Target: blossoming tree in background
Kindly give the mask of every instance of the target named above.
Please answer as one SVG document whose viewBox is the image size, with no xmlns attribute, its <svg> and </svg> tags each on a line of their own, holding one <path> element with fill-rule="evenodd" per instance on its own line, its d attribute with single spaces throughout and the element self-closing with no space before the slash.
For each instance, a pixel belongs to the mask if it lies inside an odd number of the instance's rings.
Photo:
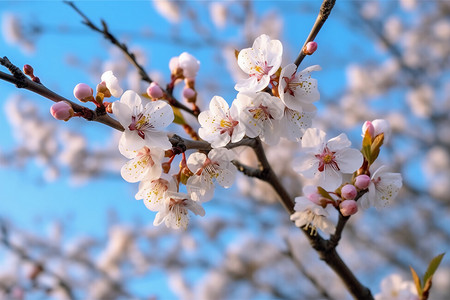
<svg viewBox="0 0 450 300">
<path fill-rule="evenodd" d="M 28 265 L 26 280 L 10 271 L 0 285 L 2 295 L 18 299 L 42 293 L 65 299 L 89 298 L 98 299 L 170 297 L 146 286 L 134 288 L 132 282 L 144 273 L 149 284 L 153 281 L 152 266 L 166 271 L 171 292 L 181 299 L 268 298 L 295 299 L 299 297 L 315 299 L 438 299 L 450 289 L 447 282 L 434 275 L 443 257 L 439 250 L 448 246 L 448 228 L 426 218 L 414 218 L 424 230 L 413 230 L 405 239 L 398 236 L 410 229 L 397 230 L 412 216 L 448 205 L 448 196 L 441 191 L 435 202 L 412 181 L 400 174 L 411 160 L 410 144 L 395 144 L 410 139 L 433 143 L 403 124 L 415 121 L 395 113 L 395 108 L 384 111 L 362 100 L 366 97 L 378 98 L 403 85 L 423 84 L 419 91 L 413 89 L 407 96 L 412 112 L 420 115 L 426 111 L 437 131 L 449 118 L 439 110 L 434 111 L 432 102 L 418 99 L 432 83 L 438 90 L 443 84 L 446 48 L 436 46 L 435 59 L 444 61 L 433 68 L 419 60 L 418 44 L 411 45 L 420 33 L 422 21 L 434 20 L 437 41 L 430 42 L 426 51 L 450 36 L 442 33 L 450 21 L 429 17 L 450 9 L 446 3 L 429 4 L 419 24 L 411 23 L 408 31 L 390 19 L 383 29 L 381 9 L 392 10 L 370 1 L 364 5 L 349 3 L 347 8 L 356 11 L 349 21 L 362 23 L 378 37 L 391 56 L 378 72 L 355 65 L 350 68 L 350 86 L 342 93 L 340 105 L 318 92 L 327 89 L 315 77 L 327 64 L 299 67 L 308 55 L 318 55 L 321 47 L 314 41 L 334 6 L 334 2 L 326 0 L 307 39 L 293 63 L 285 55 L 286 46 L 274 35 L 253 31 L 238 50 L 227 51 L 216 35 L 204 35 L 205 41 L 225 49 L 224 55 L 240 72 L 230 96 L 216 93 L 202 105 L 200 98 L 202 92 L 200 74 L 205 63 L 186 51 L 168 61 L 170 77 L 166 84 L 149 76 L 136 54 L 120 41 L 104 22 L 99 28 L 73 3 L 68 3 L 83 19 L 84 24 L 101 34 L 128 58 L 137 76 L 132 77 L 133 88 L 125 88 L 124 77 L 117 65 L 109 65 L 92 86 L 81 82 L 74 87 L 73 94 L 83 105 L 48 89 L 31 66 L 25 65 L 22 71 L 15 66 L 13 57 L 1 59 L 1 63 L 12 74 L 0 73 L 2 79 L 52 100 L 51 114 L 55 119 L 72 122 L 77 117 L 102 123 L 122 133 L 111 140 L 116 144 L 91 153 L 83 138 L 72 132 L 58 133 L 31 108 L 24 109 L 21 99 L 10 102 L 9 111 L 21 131 L 26 157 L 41 155 L 50 170 L 57 170 L 55 141 L 62 136 L 65 141 L 62 156 L 73 173 L 88 178 L 106 171 L 120 173 L 125 182 L 139 183 L 134 197 L 142 201 L 152 217 L 154 227 L 112 225 L 107 246 L 98 254 L 98 242 L 93 239 L 79 239 L 68 250 L 37 238 L 25 238 L 23 243 L 15 242 L 13 226 L 2 220 L 2 244 L 17 261 L 17 266 Z M 244 197 L 238 201 L 224 200 L 234 205 L 232 217 L 208 218 L 208 209 L 220 194 L 237 196 L 217 187 L 230 188 L 237 182 Z M 201 28 L 189 4 L 155 1 L 155 6 L 170 22 L 176 22 L 183 11 L 190 14 L 195 28 Z M 220 28 L 228 19 L 238 20 L 239 14 L 234 16 L 229 3 L 212 3 L 210 7 L 214 22 Z M 437 134 L 438 141 L 428 161 L 438 156 L 444 165 L 448 160 L 448 139 Z M 246 26 L 255 25 L 249 4 L 241 3 Z M 188 273 L 200 268 L 203 275 L 193 282 Z M 398 225 L 391 216 L 406 208 L 412 212 L 403 212 Z M 435 165 L 432 171 L 445 178 L 446 169 Z M 403 1 L 402 10 L 414 9 L 414 2 Z M 384 273 L 383 281 L 370 276 L 375 272 Z M 30 40 L 17 38 L 19 43 L 30 48 Z M 404 272 L 404 276 L 390 272 L 393 266 Z M 407 79 L 401 79 L 395 74 L 408 73 Z M 404 184 L 404 195 L 396 199 Z M 422 71 L 429 77 L 416 78 Z M 357 134 L 348 127 L 359 127 Z M 423 236 L 435 240 L 428 244 Z M 239 232 L 241 240 L 232 238 Z M 68 266 L 62 271 L 57 264 Z M 386 269 L 378 269 L 382 261 Z M 394 44 L 402 41 L 400 49 Z"/>
</svg>

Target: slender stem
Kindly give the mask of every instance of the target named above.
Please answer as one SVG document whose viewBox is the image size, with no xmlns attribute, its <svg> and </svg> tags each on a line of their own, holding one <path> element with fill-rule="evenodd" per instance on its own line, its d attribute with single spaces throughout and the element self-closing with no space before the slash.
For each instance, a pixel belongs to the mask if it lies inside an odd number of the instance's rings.
<svg viewBox="0 0 450 300">
<path fill-rule="evenodd" d="M 307 43 L 313 41 L 321 29 L 331 12 L 331 11 L 335 4 L 336 0 L 324 0 L 321 6 L 320 11 L 311 31 L 304 44 L 303 45 L 301 50 L 297 58 L 294 63 L 298 67 L 306 55 L 304 51 L 305 48 Z"/>
<path fill-rule="evenodd" d="M 120 49 L 135 68 L 137 69 L 142 80 L 152 84 L 153 81 L 148 75 L 143 66 L 137 62 L 135 54 L 130 51 L 125 43 L 121 43 L 109 30 L 107 24 L 104 20 L 101 20 L 102 25 L 102 29 L 95 25 L 74 3 L 70 1 L 62 1 L 70 6 L 85 20 L 81 22 L 93 30 L 103 35 L 105 39 L 109 40 L 112 44 L 116 46 Z M 173 106 L 181 109 L 196 117 L 197 117 L 200 112 L 199 110 L 193 110 L 189 108 L 179 101 L 173 96 L 171 92 L 164 90 L 167 97 L 167 101 Z"/>
</svg>

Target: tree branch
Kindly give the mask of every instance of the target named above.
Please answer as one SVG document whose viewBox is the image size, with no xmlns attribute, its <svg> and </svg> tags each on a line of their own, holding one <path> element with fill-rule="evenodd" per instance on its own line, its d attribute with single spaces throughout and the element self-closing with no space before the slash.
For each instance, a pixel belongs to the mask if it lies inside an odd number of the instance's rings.
<svg viewBox="0 0 450 300">
<path fill-rule="evenodd" d="M 150 85 L 153 81 L 148 75 L 143 66 L 138 63 L 134 53 L 130 52 L 126 44 L 119 41 L 109 30 L 107 24 L 104 20 L 101 20 L 102 26 L 103 28 L 101 29 L 94 24 L 72 1 L 62 1 L 70 6 L 85 20 L 81 22 L 93 30 L 103 35 L 103 37 L 109 41 L 120 49 L 135 68 L 137 69 L 142 80 L 148 82 Z M 183 110 L 196 117 L 197 117 L 200 112 L 197 110 L 193 110 L 189 108 L 179 101 L 173 96 L 171 92 L 163 89 L 164 92 L 168 99 L 166 99 L 171 105 L 178 108 Z"/>
<path fill-rule="evenodd" d="M 47 88 L 43 84 L 34 82 L 26 77 L 19 68 L 18 68 L 9 61 L 7 57 L 0 58 L 0 63 L 9 69 L 13 75 L 10 75 L 0 71 L 0 79 L 15 84 L 17 88 L 24 88 L 42 96 L 54 102 L 65 101 L 71 105 L 74 111 L 81 114 L 86 120 L 99 122 L 109 126 L 120 131 L 124 130 L 121 124 L 116 120 L 112 118 L 103 110 L 95 110 L 95 111 L 71 101 Z"/>
<path fill-rule="evenodd" d="M 304 58 L 305 58 L 306 54 L 304 51 L 305 48 L 307 43 L 313 41 L 321 29 L 331 12 L 331 11 L 335 4 L 336 0 L 324 0 L 321 6 L 319 14 L 311 30 L 309 35 L 304 43 L 300 52 L 294 63 L 298 67 Z"/>
</svg>

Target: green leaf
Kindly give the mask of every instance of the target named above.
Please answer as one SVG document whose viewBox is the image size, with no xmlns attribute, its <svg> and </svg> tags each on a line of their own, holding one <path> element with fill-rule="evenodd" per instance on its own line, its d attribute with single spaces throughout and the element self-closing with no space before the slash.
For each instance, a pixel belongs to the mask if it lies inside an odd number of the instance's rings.
<svg viewBox="0 0 450 300">
<path fill-rule="evenodd" d="M 334 202 L 334 200 L 326 190 L 319 186 L 317 188 L 319 193 L 321 196 Z"/>
<path fill-rule="evenodd" d="M 445 253 L 442 253 L 432 259 L 429 265 L 427 270 L 424 275 L 423 280 L 423 282 L 425 282 L 429 281 L 427 280 L 432 278 L 442 260 Z"/>
<path fill-rule="evenodd" d="M 372 164 L 377 158 L 379 154 L 381 146 L 383 145 L 384 139 L 384 134 L 382 133 L 378 135 L 377 135 L 373 141 L 370 148 L 371 148 L 370 151 L 371 152 L 370 159 L 368 159 L 369 163 Z"/>
<path fill-rule="evenodd" d="M 419 297 L 423 296 L 422 295 L 422 288 L 421 281 L 415 270 L 410 266 L 410 269 L 412 274 L 413 280 L 415 284 Z"/>
<path fill-rule="evenodd" d="M 176 107 L 172 106 L 173 111 L 174 115 L 174 123 L 182 125 L 186 124 L 186 122 L 182 114 L 180 109 Z"/>
<path fill-rule="evenodd" d="M 367 161 L 370 161 L 371 153 L 371 151 L 372 139 L 370 135 L 367 130 L 363 138 L 362 145 L 362 147 L 361 151 L 363 155 Z"/>
</svg>

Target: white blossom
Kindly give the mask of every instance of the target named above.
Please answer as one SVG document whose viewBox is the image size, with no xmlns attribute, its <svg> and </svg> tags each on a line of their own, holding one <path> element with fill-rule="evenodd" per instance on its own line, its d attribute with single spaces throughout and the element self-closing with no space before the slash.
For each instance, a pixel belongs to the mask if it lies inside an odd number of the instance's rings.
<svg viewBox="0 0 450 300">
<path fill-rule="evenodd" d="M 186 52 L 183 52 L 178 58 L 178 64 L 181 69 L 183 69 L 183 76 L 187 78 L 191 79 L 195 78 L 200 67 L 200 63 L 195 57 L 190 54 Z"/>
<path fill-rule="evenodd" d="M 239 141 L 245 136 L 245 128 L 241 122 L 239 122 L 239 116 L 236 104 L 233 103 L 230 110 L 227 102 L 221 97 L 215 95 L 211 100 L 209 107 L 210 110 L 204 111 L 199 114 L 198 119 L 199 122 L 202 127 L 199 130 L 199 136 L 210 143 L 213 148 L 223 147 L 229 143 L 230 141 L 234 143 Z"/>
<path fill-rule="evenodd" d="M 333 223 L 327 218 L 328 214 L 326 210 L 322 207 L 314 203 L 304 196 L 300 197 L 295 197 L 295 207 L 294 205 L 295 212 L 290 217 L 291 220 L 294 221 L 296 226 L 300 228 L 304 226 L 307 228 L 311 227 L 314 233 L 318 228 L 325 233 L 331 234 L 335 231 L 335 227 Z"/>
<path fill-rule="evenodd" d="M 153 224 L 158 227 L 163 221 L 168 228 L 178 229 L 182 228 L 186 229 L 189 221 L 189 217 L 188 212 L 190 210 L 196 215 L 205 216 L 205 211 L 203 207 L 197 201 L 193 201 L 187 194 L 171 191 L 166 191 L 164 198 L 163 209 L 159 211 L 155 217 Z"/>
<path fill-rule="evenodd" d="M 119 144 L 119 149 L 125 157 L 127 152 L 141 149 L 145 146 L 150 147 L 158 147 L 166 150 L 171 148 L 172 146 L 166 134 L 160 130 L 168 126 L 173 121 L 174 117 L 173 111 L 169 104 L 163 101 L 149 101 L 146 99 L 141 99 L 138 94 L 128 89 L 122 96 L 120 100 L 113 103 L 112 108 L 113 112 L 124 128 Z"/>
<path fill-rule="evenodd" d="M 124 90 L 120 87 L 118 79 L 115 77 L 112 71 L 107 71 L 102 74 L 101 78 L 102 82 L 105 82 L 106 86 L 111 93 L 111 95 L 117 98 L 121 96 Z"/>
<path fill-rule="evenodd" d="M 238 57 L 238 64 L 243 71 L 249 75 L 249 78 L 239 81 L 235 86 L 235 90 L 242 92 L 255 92 L 263 90 L 270 82 L 270 77 L 277 72 L 281 64 L 283 48 L 281 42 L 278 40 L 271 40 L 269 36 L 264 34 L 255 39 L 252 48 L 247 48 L 240 51 Z"/>
<path fill-rule="evenodd" d="M 231 162 L 235 156 L 233 151 L 223 148 L 215 148 L 210 151 L 207 156 L 201 152 L 196 152 L 190 155 L 187 161 L 188 168 L 195 174 L 187 180 L 187 188 L 193 200 L 202 202 L 211 200 L 214 192 L 214 187 L 213 178 L 223 187 L 228 188 L 232 185 L 235 179 L 237 171 L 236 167 Z"/>
<path fill-rule="evenodd" d="M 270 95 L 264 92 L 260 92 L 256 93 L 239 93 L 235 102 L 239 112 L 239 118 L 245 127 L 246 135 L 252 138 L 259 136 L 263 141 L 270 145 L 278 143 L 280 136 L 280 120 L 283 116 L 284 110 L 284 105 L 279 98 Z"/>
<path fill-rule="evenodd" d="M 137 182 L 145 179 L 149 180 L 159 178 L 162 172 L 161 164 L 164 154 L 164 150 L 154 147 L 150 148 L 145 146 L 138 151 L 133 151 L 131 155 L 131 160 L 124 165 L 121 169 L 121 174 L 124 179 L 129 182 Z"/>
<path fill-rule="evenodd" d="M 419 300 L 415 286 L 412 281 L 404 281 L 399 274 L 393 274 L 382 280 L 381 285 L 381 292 L 375 295 L 375 300 Z"/>
<path fill-rule="evenodd" d="M 389 202 L 395 198 L 399 191 L 402 186 L 402 178 L 401 174 L 397 173 L 390 173 L 386 171 L 386 166 L 382 166 L 372 173 L 371 180 L 368 188 L 368 192 L 361 197 L 358 202 L 363 209 L 367 209 L 368 207 L 373 206 L 378 209 L 386 206 Z"/>
<path fill-rule="evenodd" d="M 141 181 L 139 185 L 139 190 L 135 197 L 138 200 L 143 199 L 144 204 L 149 210 L 154 211 L 159 211 L 163 209 L 165 196 L 166 191 L 171 190 L 173 191 L 176 190 L 176 184 L 172 177 L 164 173 L 162 173 L 160 178 Z"/>
<path fill-rule="evenodd" d="M 317 80 L 312 78 L 311 77 L 311 72 L 321 70 L 320 66 L 316 65 L 307 68 L 297 74 L 297 68 L 295 64 L 290 64 L 282 69 L 280 76 L 280 81 L 278 87 L 280 98 L 287 107 L 296 111 L 302 112 L 305 105 L 310 105 L 321 98 L 317 87 Z"/>
<path fill-rule="evenodd" d="M 363 157 L 360 151 L 356 149 L 350 148 L 351 143 L 345 134 L 341 134 L 336 137 L 331 139 L 326 142 L 325 137 L 326 133 L 316 128 L 308 128 L 302 139 L 302 145 L 303 151 L 300 156 L 296 161 L 295 170 L 308 178 L 317 178 L 320 186 L 327 190 L 335 190 L 342 182 L 342 173 L 348 174 L 353 172 L 360 168 L 363 162 Z"/>
</svg>

